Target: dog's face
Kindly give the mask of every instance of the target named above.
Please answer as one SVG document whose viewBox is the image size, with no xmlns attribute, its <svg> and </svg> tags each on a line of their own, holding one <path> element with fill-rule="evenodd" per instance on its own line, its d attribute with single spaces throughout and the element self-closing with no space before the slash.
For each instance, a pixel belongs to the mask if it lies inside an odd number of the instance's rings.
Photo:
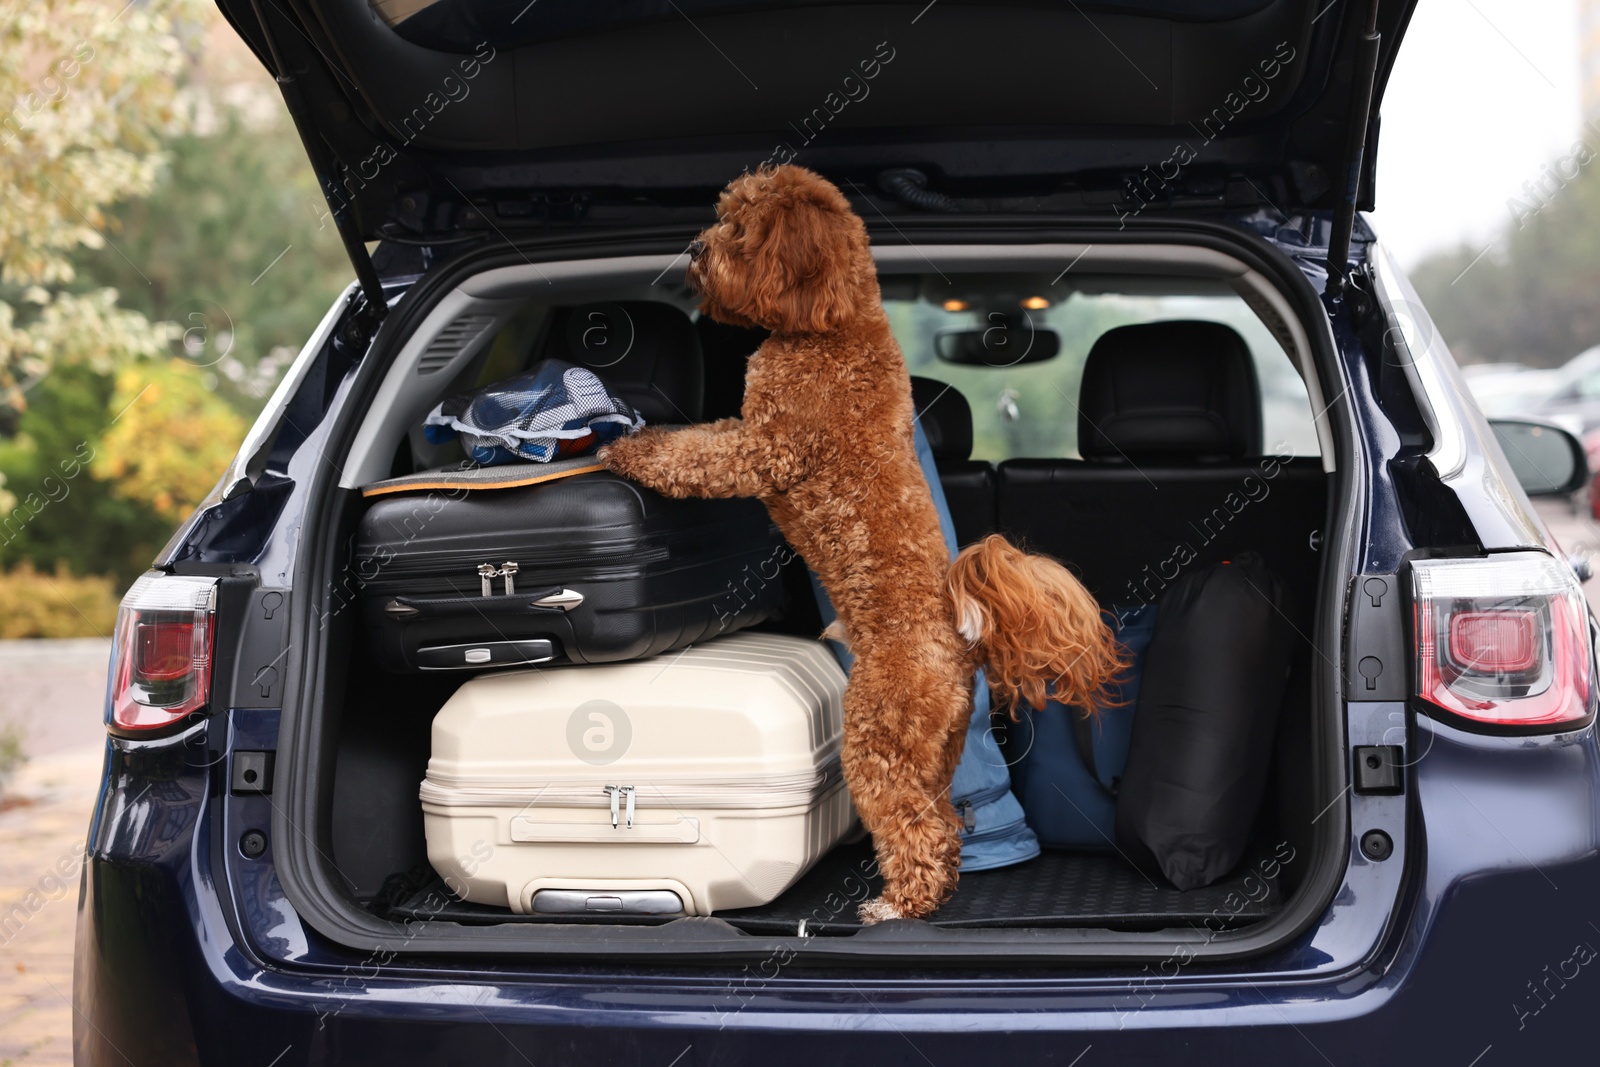
<svg viewBox="0 0 1600 1067">
<path fill-rule="evenodd" d="M 877 301 L 876 282 L 865 227 L 836 187 L 813 172 L 790 164 L 743 175 L 730 184 L 718 200 L 718 222 L 705 230 L 691 247 L 690 282 L 702 295 L 701 309 L 715 319 L 735 325 L 763 327 L 777 333 L 815 333 L 835 330 Z"/>
</svg>

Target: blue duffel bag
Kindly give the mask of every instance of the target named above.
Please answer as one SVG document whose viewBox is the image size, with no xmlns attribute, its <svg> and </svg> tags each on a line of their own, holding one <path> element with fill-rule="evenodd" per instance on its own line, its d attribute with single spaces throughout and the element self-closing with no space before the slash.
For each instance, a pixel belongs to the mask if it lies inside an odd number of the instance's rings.
<svg viewBox="0 0 1600 1067">
<path fill-rule="evenodd" d="M 952 782 L 951 799 L 963 821 L 961 872 L 968 873 L 1004 867 L 1039 856 L 1041 846 L 1025 819 L 1023 807 L 1012 790 L 1010 770 L 991 729 L 989 686 L 981 670 L 975 678 L 974 706 L 964 749 Z M 956 551 L 956 534 L 927 439 L 919 422 L 915 429 L 915 448 L 940 518 L 941 528 L 953 559 Z M 812 583 L 825 626 L 836 618 L 830 602 L 813 574 Z M 829 642 L 842 666 L 848 672 L 854 659 L 843 644 Z"/>
<path fill-rule="evenodd" d="M 1126 650 L 1132 664 L 1110 688 L 1108 704 L 1087 717 L 1080 708 L 1066 706 L 1052 700 L 1041 710 L 1023 708 L 1008 730 L 1005 754 L 1013 765 L 1013 785 L 1038 839 L 1044 846 L 1085 850 L 1111 850 L 1116 847 L 1116 793 L 1128 758 L 1144 657 L 1154 633 L 1157 609 L 1151 604 L 1121 614 L 1112 621 L 1116 637 Z"/>
</svg>

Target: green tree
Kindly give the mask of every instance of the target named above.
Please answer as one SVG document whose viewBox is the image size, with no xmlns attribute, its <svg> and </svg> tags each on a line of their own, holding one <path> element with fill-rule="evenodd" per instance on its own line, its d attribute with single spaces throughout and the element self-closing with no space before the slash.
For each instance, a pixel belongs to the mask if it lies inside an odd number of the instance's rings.
<svg viewBox="0 0 1600 1067">
<path fill-rule="evenodd" d="M 87 362 L 105 369 L 124 356 L 161 349 L 169 332 L 137 315 L 116 312 L 113 295 L 71 293 L 74 251 L 106 247 L 107 208 L 116 201 L 148 192 L 155 184 L 162 157 L 162 139 L 182 130 L 185 112 L 180 76 L 184 66 L 184 42 L 178 27 L 195 22 L 203 0 L 170 0 L 156 8 L 111 5 L 95 0 L 0 1 L 0 98 L 10 110 L 0 114 L 0 187 L 6 196 L 0 209 L 0 404 L 17 410 L 26 404 L 25 390 L 60 363 Z"/>
<path fill-rule="evenodd" d="M 112 222 L 123 256 L 83 249 L 74 259 L 81 278 L 118 290 L 122 304 L 149 317 L 175 323 L 184 357 L 215 376 L 208 381 L 242 413 L 253 413 L 352 274 L 297 135 L 281 112 L 251 119 L 239 109 L 221 104 L 205 132 L 189 132 L 167 141 L 167 161 L 154 192 L 116 207 Z"/>
<path fill-rule="evenodd" d="M 349 276 L 349 266 L 276 88 L 206 0 L 168 0 L 150 7 L 90 0 L 0 1 L 0 99 L 17 101 L 12 113 L 0 115 L 0 494 L 0 566 L 28 560 L 49 571 L 61 559 L 75 570 L 135 574 L 216 476 L 242 435 L 245 425 Z M 175 354 L 193 365 L 188 372 L 168 363 Z"/>
<path fill-rule="evenodd" d="M 0 563 L 8 569 L 27 562 L 48 573 L 61 562 L 78 574 L 113 574 L 123 586 L 143 570 L 170 533 L 171 522 L 143 503 L 114 495 L 109 486 L 95 479 L 90 468 L 102 452 L 102 436 L 119 412 L 112 408 L 113 378 L 81 363 L 60 366 L 29 392 L 29 405 L 16 417 L 13 434 L 0 441 L 0 470 L 4 471 L 17 502 L 0 515 Z"/>
<path fill-rule="evenodd" d="M 1464 363 L 1511 361 L 1554 367 L 1600 341 L 1600 177 L 1592 160 L 1563 186 L 1547 179 L 1544 187 L 1508 203 L 1507 223 L 1488 242 L 1459 248 L 1428 257 L 1411 272 L 1414 285 L 1455 356 Z"/>
<path fill-rule="evenodd" d="M 56 605 L 24 629 L 43 636 L 95 631 L 89 620 L 104 615 L 102 584 L 125 588 L 214 481 L 245 430 L 245 415 L 255 410 L 350 272 L 273 83 L 225 27 L 209 0 L 165 0 L 157 6 L 88 0 L 0 1 L 0 97 L 12 110 L 0 110 L 0 569 L 0 602 L 28 602 L 43 584 L 57 591 Z M 73 582 L 72 573 L 111 576 Z"/>
</svg>

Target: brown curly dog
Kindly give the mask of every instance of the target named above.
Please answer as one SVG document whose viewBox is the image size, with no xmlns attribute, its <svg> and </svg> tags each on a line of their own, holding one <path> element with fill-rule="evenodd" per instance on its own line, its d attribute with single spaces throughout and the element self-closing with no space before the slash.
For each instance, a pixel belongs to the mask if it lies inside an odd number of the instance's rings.
<svg viewBox="0 0 1600 1067">
<path fill-rule="evenodd" d="M 885 889 L 859 908 L 863 922 L 928 916 L 954 893 L 960 852 L 960 821 L 947 795 L 971 714 L 974 671 L 983 664 L 999 699 L 1042 706 L 1048 684 L 1062 702 L 1087 706 L 1121 667 L 1120 653 L 1094 599 L 1068 571 L 1049 559 L 1024 554 L 996 535 L 968 548 L 951 564 L 932 498 L 914 450 L 912 398 L 908 371 L 883 309 L 866 229 L 837 188 L 810 170 L 786 165 L 740 176 L 718 200 L 718 221 L 699 237 L 688 272 L 707 314 L 725 323 L 765 327 L 772 335 L 749 360 L 742 417 L 676 430 L 645 429 L 600 453 L 610 469 L 671 497 L 757 497 L 825 586 L 856 658 L 844 701 L 843 771 L 864 825 L 872 834 Z"/>
</svg>

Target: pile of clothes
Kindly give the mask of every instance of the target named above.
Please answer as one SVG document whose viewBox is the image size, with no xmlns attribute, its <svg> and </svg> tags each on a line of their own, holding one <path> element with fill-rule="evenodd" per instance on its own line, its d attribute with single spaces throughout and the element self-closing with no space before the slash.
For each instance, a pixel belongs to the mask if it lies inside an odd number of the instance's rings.
<svg viewBox="0 0 1600 1067">
<path fill-rule="evenodd" d="M 592 371 L 553 359 L 540 362 L 528 372 L 440 402 L 423 422 L 428 442 L 442 445 L 457 435 L 470 458 L 480 465 L 497 465 L 522 460 L 546 463 L 556 459 L 592 453 L 605 444 L 643 427 L 645 421 L 628 403 L 613 394 Z"/>
</svg>

